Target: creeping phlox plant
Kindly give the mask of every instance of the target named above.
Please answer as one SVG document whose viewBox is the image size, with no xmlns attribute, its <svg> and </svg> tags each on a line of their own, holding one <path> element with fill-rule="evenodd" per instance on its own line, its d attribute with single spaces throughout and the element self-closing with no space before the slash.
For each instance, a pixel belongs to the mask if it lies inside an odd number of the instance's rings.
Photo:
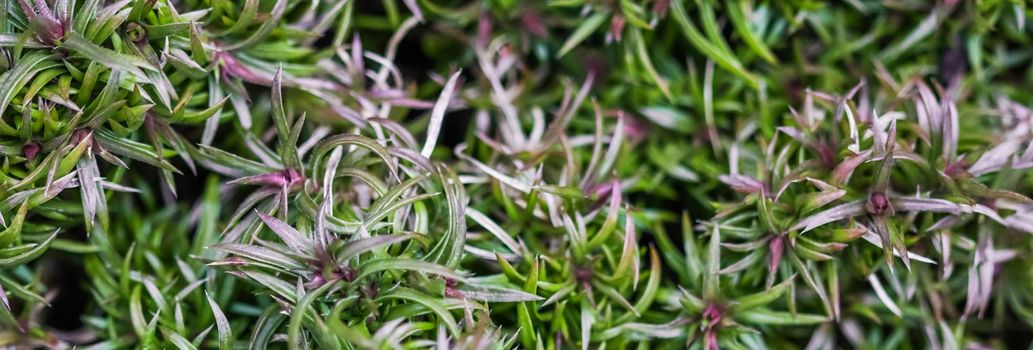
<svg viewBox="0 0 1033 350">
<path fill-rule="evenodd" d="M 1028 346 L 1033 322 L 1033 56 L 1033 13 L 1023 1 L 556 0 L 552 1 L 464 0 L 2 0 L 0 21 L 0 348 L 166 349 L 506 349 L 683 348 L 698 349 L 1001 349 Z"/>
</svg>

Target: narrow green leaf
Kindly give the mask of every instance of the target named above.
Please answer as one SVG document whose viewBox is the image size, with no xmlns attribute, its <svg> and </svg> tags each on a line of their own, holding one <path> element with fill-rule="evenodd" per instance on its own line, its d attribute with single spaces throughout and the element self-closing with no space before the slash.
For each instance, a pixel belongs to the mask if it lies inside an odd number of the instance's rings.
<svg viewBox="0 0 1033 350">
<path fill-rule="evenodd" d="M 690 43 L 704 54 L 723 68 L 735 74 L 744 79 L 749 86 L 755 89 L 759 88 L 760 84 L 759 79 L 746 70 L 744 66 L 736 57 L 725 51 L 719 46 L 708 41 L 690 21 L 683 4 L 683 0 L 675 0 L 671 2 L 671 13 L 677 23 L 685 36 L 689 39 Z"/>
<path fill-rule="evenodd" d="M 810 314 L 793 314 L 786 312 L 780 312 L 763 309 L 752 309 L 754 310 L 745 311 L 738 313 L 736 318 L 748 323 L 763 325 L 810 325 L 823 323 L 829 321 L 828 317 Z"/>
<path fill-rule="evenodd" d="M 560 49 L 557 54 L 557 57 L 562 57 L 576 46 L 602 25 L 607 18 L 607 15 L 602 13 L 597 13 L 582 21 L 580 23 L 573 33 L 569 36 Z"/>
<path fill-rule="evenodd" d="M 788 289 L 789 285 L 793 283 L 795 276 L 794 276 L 764 291 L 742 297 L 737 299 L 737 303 L 733 307 L 736 311 L 748 310 L 760 306 L 764 306 L 778 298 Z"/>
<path fill-rule="evenodd" d="M 436 299 L 423 294 L 411 289 L 403 287 L 399 287 L 378 297 L 378 300 L 382 300 L 399 299 L 417 303 L 422 305 L 431 310 L 434 314 L 438 316 L 440 322 L 443 322 L 454 337 L 460 334 L 458 326 L 454 318 L 444 305 Z"/>
<path fill-rule="evenodd" d="M 339 250 L 337 250 L 335 255 L 338 261 L 347 261 L 354 257 L 369 251 L 408 240 L 416 236 L 416 234 L 410 233 L 404 233 L 406 234 L 385 235 L 376 236 L 345 242 Z"/>
<path fill-rule="evenodd" d="M 24 245 L 26 248 L 30 248 L 16 255 L 7 257 L 0 258 L 0 267 L 5 268 L 9 268 L 24 264 L 42 255 L 53 242 L 60 230 L 57 230 L 41 243 L 32 243 Z"/>
<path fill-rule="evenodd" d="M 232 330 L 228 320 L 216 301 L 206 292 L 205 295 L 216 321 L 216 327 L 218 332 L 219 346 L 220 350 L 225 350 L 232 349 Z"/>
<path fill-rule="evenodd" d="M 733 0 L 725 3 L 726 12 L 732 23 L 736 31 L 749 48 L 766 61 L 772 64 L 777 64 L 777 60 L 774 55 L 761 38 L 756 35 L 752 30 L 743 11 L 746 3 L 740 0 Z"/>
<path fill-rule="evenodd" d="M 137 57 L 123 54 L 98 46 L 78 33 L 74 32 L 70 32 L 62 39 L 61 46 L 77 53 L 93 61 L 99 62 L 106 65 L 113 70 L 120 70 L 128 72 L 132 74 L 142 81 L 147 82 L 151 81 L 142 69 L 157 71 L 155 67 L 144 59 Z"/>
</svg>

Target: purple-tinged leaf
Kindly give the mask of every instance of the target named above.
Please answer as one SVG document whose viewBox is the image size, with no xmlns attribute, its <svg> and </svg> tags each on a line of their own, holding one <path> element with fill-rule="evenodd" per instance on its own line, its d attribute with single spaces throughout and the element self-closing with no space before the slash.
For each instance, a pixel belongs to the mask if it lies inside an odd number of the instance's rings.
<svg viewBox="0 0 1033 350">
<path fill-rule="evenodd" d="M 1033 234 L 1033 211 L 1030 212 L 1016 213 L 1004 219 L 1003 222 L 1004 225 L 1009 228 L 1027 233 Z"/>
<path fill-rule="evenodd" d="M 829 350 L 834 349 L 836 344 L 835 337 L 834 323 L 826 323 L 821 325 L 812 333 L 811 337 L 806 346 L 805 350 Z"/>
<path fill-rule="evenodd" d="M 660 105 L 656 106 L 652 106 L 640 109 L 639 113 L 647 119 L 662 128 L 676 131 L 684 133 L 691 133 L 693 130 L 693 122 L 690 117 L 678 109 L 665 106 Z"/>
<path fill-rule="evenodd" d="M 868 276 L 868 280 L 880 301 L 895 315 L 902 318 L 902 311 L 890 297 L 886 292 L 881 283 L 874 273 Z"/>
<path fill-rule="evenodd" d="M 6 313 L 5 316 L 8 316 L 9 319 L 11 314 L 10 315 L 11 310 L 10 303 L 6 292 L 1 283 L 0 286 L 0 305 L 1 303 L 4 309 L 5 310 L 1 310 Z"/>
<path fill-rule="evenodd" d="M 848 157 L 838 164 L 832 171 L 830 182 L 833 185 L 839 185 L 847 182 L 855 169 L 861 164 L 868 160 L 871 153 L 870 149 L 865 151 Z"/>
<path fill-rule="evenodd" d="M 78 175 L 80 184 L 83 210 L 87 232 L 93 232 L 94 225 L 99 223 L 102 229 L 106 231 L 108 219 L 107 201 L 103 191 L 100 174 L 95 158 L 90 156 L 87 156 L 80 159 L 78 166 Z"/>
<path fill-rule="evenodd" d="M 466 216 L 475 222 L 501 241 L 512 252 L 519 255 L 522 255 L 524 251 L 523 247 L 495 222 L 482 213 L 473 208 L 468 207 L 465 212 Z"/>
<path fill-rule="evenodd" d="M 581 337 L 580 341 L 582 350 L 588 350 L 590 345 L 590 338 L 592 329 L 595 322 L 595 311 L 594 309 L 586 298 L 582 298 L 580 305 L 580 313 Z"/>
<path fill-rule="evenodd" d="M 39 0 L 35 0 L 35 12 L 32 8 L 25 0 L 19 0 L 18 3 L 29 22 L 29 26 L 33 33 L 45 44 L 52 45 L 63 38 L 67 29 L 65 24 L 67 19 L 60 18 L 53 13 L 45 1 Z"/>
<path fill-rule="evenodd" d="M 801 209 L 802 212 L 806 212 L 818 208 L 820 208 L 841 198 L 847 194 L 847 190 L 831 190 L 814 193 L 810 193 L 804 196 L 804 202 Z"/>
<path fill-rule="evenodd" d="M 488 282 L 477 279 L 471 279 L 459 286 L 458 291 L 465 297 L 474 300 L 496 303 L 497 302 L 513 302 L 536 301 L 543 300 L 542 297 L 511 287 Z"/>
<path fill-rule="evenodd" d="M 519 180 L 509 176 L 471 157 L 461 153 L 465 149 L 462 147 L 457 147 L 455 151 L 457 156 L 462 159 L 467 161 L 472 165 L 498 181 L 519 191 L 525 193 L 530 193 L 533 185 L 523 180 Z"/>
<path fill-rule="evenodd" d="M 311 249 L 312 243 L 310 239 L 297 230 L 276 218 L 260 211 L 256 210 L 256 212 L 262 221 L 290 248 L 300 255 L 304 254 Z"/>
<path fill-rule="evenodd" d="M 0 303 L 3 306 L 0 310 L 0 323 L 9 326 L 15 326 L 18 331 L 24 333 L 25 331 L 24 327 L 15 317 L 12 313 L 6 291 L 0 283 Z"/>
<path fill-rule="evenodd" d="M 817 188 L 822 191 L 833 191 L 838 189 L 838 188 L 818 179 L 810 177 L 806 177 L 805 180 L 813 185 Z"/>
<path fill-rule="evenodd" d="M 768 263 L 769 281 L 773 281 L 773 278 L 781 261 L 785 248 L 785 241 L 783 235 L 775 235 L 768 243 Z"/>
<path fill-rule="evenodd" d="M 456 84 L 462 72 L 461 70 L 452 74 L 442 89 L 442 91 L 432 109 L 425 143 L 421 151 L 422 157 L 430 158 L 438 139 L 445 113 L 456 91 Z"/>
<path fill-rule="evenodd" d="M 749 194 L 758 193 L 762 194 L 765 193 L 765 185 L 761 182 L 748 176 L 740 175 L 722 175 L 718 177 L 720 181 L 731 187 L 735 191 Z"/>
<path fill-rule="evenodd" d="M 758 262 L 762 260 L 764 254 L 764 250 L 755 250 L 741 259 L 722 269 L 718 273 L 721 275 L 727 275 L 736 273 L 744 270 L 753 266 Z"/>
<path fill-rule="evenodd" d="M 978 203 L 970 205 L 958 204 L 963 213 L 976 213 L 984 216 L 1000 224 L 1004 225 L 1005 223 L 1003 218 L 993 209 L 984 205 Z"/>
<path fill-rule="evenodd" d="M 163 155 L 158 154 L 155 150 L 148 145 L 120 137 L 108 130 L 103 128 L 97 128 L 92 135 L 96 144 L 116 154 L 125 156 L 177 174 L 181 174 L 181 172 L 168 162 Z"/>
<path fill-rule="evenodd" d="M 957 214 L 961 213 L 962 209 L 958 204 L 945 200 L 940 199 L 926 198 L 900 197 L 896 197 L 891 200 L 893 209 L 908 212 L 929 212 L 942 213 Z"/>
<path fill-rule="evenodd" d="M 793 249 L 796 255 L 804 259 L 812 261 L 828 261 L 833 259 L 833 257 L 823 252 L 806 245 L 800 244 L 798 240 L 797 243 Z"/>
<path fill-rule="evenodd" d="M 736 252 L 750 252 L 754 250 L 758 249 L 769 243 L 769 240 L 765 239 L 759 239 L 741 243 L 722 243 L 721 247 Z"/>
<path fill-rule="evenodd" d="M 946 115 L 943 121 L 943 130 L 942 134 L 943 140 L 943 144 L 942 155 L 949 161 L 954 161 L 957 157 L 957 152 L 959 132 L 959 117 L 957 107 L 953 101 L 948 101 L 945 112 Z"/>
<path fill-rule="evenodd" d="M 949 217 L 944 217 L 934 223 L 925 230 L 928 232 L 934 232 L 944 230 L 953 227 L 961 222 L 960 218 L 956 216 L 947 216 Z"/>
<path fill-rule="evenodd" d="M 1003 167 L 1010 162 L 1013 156 L 1018 153 L 1021 147 L 1021 140 L 1006 140 L 982 154 L 980 158 L 968 167 L 967 171 L 974 176 L 979 176 L 999 171 Z M 1017 168 L 1013 165 L 1013 169 Z"/>
<path fill-rule="evenodd" d="M 1016 256 L 1016 252 L 1011 250 L 999 250 L 994 247 L 992 234 L 984 229 L 979 232 L 979 240 L 973 255 L 973 260 L 969 271 L 968 290 L 964 315 L 971 315 L 978 312 L 979 317 L 982 317 L 993 293 L 993 285 L 997 265 Z"/>
<path fill-rule="evenodd" d="M 863 235 L 861 237 L 867 242 L 880 248 L 883 248 L 882 240 L 879 235 L 870 230 L 865 230 Z M 926 257 L 909 251 L 907 255 L 909 259 L 920 262 L 935 265 L 936 262 Z M 894 256 L 901 257 L 900 252 L 894 250 L 892 253 Z"/>
<path fill-rule="evenodd" d="M 211 247 L 216 250 L 227 253 L 232 254 L 262 263 L 267 264 L 280 269 L 289 270 L 305 270 L 305 266 L 286 254 L 269 248 L 259 246 L 233 243 L 226 243 Z"/>
<path fill-rule="evenodd" d="M 940 103 L 928 85 L 923 82 L 919 81 L 916 86 L 919 93 L 920 100 L 916 100 L 916 108 L 924 108 L 928 121 L 926 133 L 933 137 L 934 143 L 938 142 L 942 142 L 944 118 L 944 114 Z"/>
<path fill-rule="evenodd" d="M 245 276 L 262 286 L 273 292 L 275 298 L 277 296 L 291 303 L 295 303 L 299 297 L 291 284 L 282 279 L 269 274 L 252 269 L 242 269 L 234 274 L 240 276 Z"/>
<path fill-rule="evenodd" d="M 781 126 L 775 129 L 782 133 L 787 135 L 794 140 L 801 144 L 805 145 L 810 143 L 809 141 L 803 133 L 797 129 L 793 127 L 787 126 Z"/>
<path fill-rule="evenodd" d="M 277 188 L 287 187 L 289 188 L 302 182 L 304 178 L 297 170 L 289 169 L 290 170 L 272 172 L 256 175 L 242 177 L 229 181 L 228 184 L 259 185 Z"/>
<path fill-rule="evenodd" d="M 866 212 L 864 201 L 856 200 L 823 211 L 810 216 L 801 220 L 794 225 L 791 230 L 802 230 L 801 233 L 809 231 L 826 224 L 837 221 L 865 214 Z"/>
</svg>

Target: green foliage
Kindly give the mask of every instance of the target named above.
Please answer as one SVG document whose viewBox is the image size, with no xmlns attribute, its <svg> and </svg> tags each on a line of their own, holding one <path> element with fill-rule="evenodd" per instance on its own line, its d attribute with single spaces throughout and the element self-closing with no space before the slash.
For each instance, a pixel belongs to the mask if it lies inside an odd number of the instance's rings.
<svg viewBox="0 0 1033 350">
<path fill-rule="evenodd" d="M 0 9 L 0 348 L 355 349 L 410 348 L 586 349 L 608 347 L 722 349 L 807 348 L 1013 348 L 1027 345 L 1033 322 L 1033 204 L 1032 13 L 1023 1 L 842 1 L 688 0 L 536 1 L 11 0 Z"/>
</svg>

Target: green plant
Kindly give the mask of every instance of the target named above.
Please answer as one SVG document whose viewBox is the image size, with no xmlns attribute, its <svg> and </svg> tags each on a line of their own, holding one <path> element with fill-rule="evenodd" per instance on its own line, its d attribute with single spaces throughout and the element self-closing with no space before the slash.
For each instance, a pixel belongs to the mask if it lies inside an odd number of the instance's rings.
<svg viewBox="0 0 1033 350">
<path fill-rule="evenodd" d="M 345 349 L 418 348 L 808 348 L 1013 348 L 1026 345 L 1033 322 L 1033 290 L 1029 272 L 1033 225 L 1033 127 L 1029 7 L 1022 1 L 844 1 L 686 0 L 534 2 L 437 0 L 327 1 L 264 0 L 16 0 L 0 9 L 0 348 L 312 348 Z"/>
</svg>

